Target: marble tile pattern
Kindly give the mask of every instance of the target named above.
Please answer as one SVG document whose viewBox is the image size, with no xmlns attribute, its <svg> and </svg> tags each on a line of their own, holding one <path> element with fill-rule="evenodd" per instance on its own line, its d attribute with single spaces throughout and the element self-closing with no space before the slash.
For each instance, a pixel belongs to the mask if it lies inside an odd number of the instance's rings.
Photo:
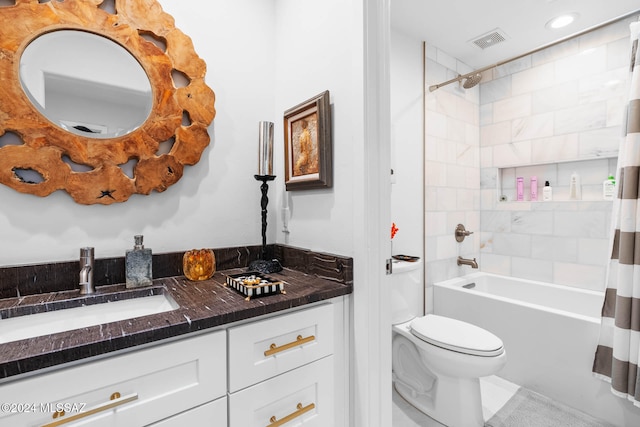
<svg viewBox="0 0 640 427">
<path fill-rule="evenodd" d="M 273 256 L 289 268 L 307 274 L 326 280 L 332 281 L 349 285 L 353 285 L 353 262 L 351 258 L 341 257 L 331 254 L 321 253 L 288 246 L 278 245 L 273 246 Z"/>
<path fill-rule="evenodd" d="M 466 90 L 454 83 L 431 92 L 427 89 L 429 85 L 440 83 L 473 70 L 469 66 L 453 58 L 433 45 L 427 45 L 425 63 L 426 72 L 425 103 L 426 108 L 425 121 L 425 230 L 426 312 L 432 311 L 432 282 L 461 275 L 470 270 L 470 267 L 460 267 L 455 263 L 458 255 L 468 258 L 479 258 L 480 194 L 480 146 L 481 130 L 479 110 L 479 86 Z M 474 233 L 461 243 L 455 242 L 454 231 L 459 222 Z"/>
<path fill-rule="evenodd" d="M 431 283 L 472 272 L 468 267 L 458 267 L 455 262 L 457 255 L 478 258 L 481 270 L 501 274 L 546 281 L 595 290 L 603 290 L 606 270 L 612 202 L 602 200 L 602 182 L 616 170 L 618 147 L 622 132 L 628 75 L 628 53 L 629 24 L 636 18 L 628 18 L 485 72 L 482 82 L 473 89 L 464 91 L 455 83 L 430 93 L 427 86 L 464 74 L 465 66 L 433 46 L 427 46 L 425 101 L 425 208 L 427 296 Z M 529 177 L 538 176 L 540 198 L 545 180 L 550 181 L 554 195 L 553 202 L 514 202 L 516 176 L 525 176 L 527 198 L 529 193 Z M 582 186 L 582 201 L 569 201 L 569 178 L 574 171 L 580 175 Z M 474 234 L 462 244 L 453 244 L 453 230 L 458 221 Z M 461 129 L 476 130 L 478 138 L 463 136 Z M 466 161 L 460 156 L 461 152 L 472 153 L 476 163 Z M 507 196 L 508 202 L 499 202 L 500 195 Z"/>
<path fill-rule="evenodd" d="M 197 282 L 190 281 L 181 275 L 181 254 L 154 255 L 154 274 L 161 272 L 167 276 L 154 278 L 153 292 L 167 292 L 180 307 L 172 311 L 23 340 L 0 344 L 0 382 L 14 376 L 38 370 L 201 330 L 215 327 L 348 294 L 353 290 L 353 264 L 350 258 L 276 245 L 269 248 L 272 254 L 282 254 L 283 271 L 269 275 L 285 282 L 286 293 L 253 298 L 247 302 L 243 295 L 225 285 L 226 275 L 244 272 L 248 263 L 259 256 L 260 247 L 215 249 L 219 269 L 211 279 Z M 55 291 L 33 292 L 28 296 L 0 299 L 0 316 L 25 310 L 22 306 L 71 305 L 84 298 L 76 289 L 67 289 L 71 279 L 59 279 L 57 275 L 67 276 L 67 270 L 72 270 L 75 280 L 77 273 L 77 263 L 57 263 L 53 265 L 15 267 L 0 269 L 2 282 L 9 276 L 26 278 L 29 272 L 45 272 L 60 289 Z M 121 260 L 105 260 L 99 276 L 117 283 L 97 285 L 97 298 L 114 298 L 113 294 L 129 295 L 131 291 L 124 287 L 123 273 L 117 272 L 116 266 L 123 265 Z M 155 257 L 168 262 L 156 271 Z M 40 276 L 38 289 L 48 289 Z M 301 260 L 307 263 L 303 267 Z"/>
<path fill-rule="evenodd" d="M 602 181 L 616 171 L 618 148 L 621 136 L 628 75 L 628 42 L 631 17 L 526 57 L 509 69 L 503 67 L 486 72 L 480 90 L 480 113 L 482 122 L 480 131 L 481 197 L 480 263 L 484 271 L 594 290 L 604 290 L 609 245 L 612 202 L 602 199 Z M 573 171 L 581 177 L 582 201 L 569 200 L 569 182 Z M 516 179 L 519 175 L 525 178 L 525 202 L 516 202 Z M 529 200 L 529 181 L 532 176 L 537 176 L 539 201 Z M 553 189 L 553 202 L 542 202 L 542 191 L 545 181 L 549 181 Z M 508 201 L 499 202 L 501 195 Z"/>
</svg>

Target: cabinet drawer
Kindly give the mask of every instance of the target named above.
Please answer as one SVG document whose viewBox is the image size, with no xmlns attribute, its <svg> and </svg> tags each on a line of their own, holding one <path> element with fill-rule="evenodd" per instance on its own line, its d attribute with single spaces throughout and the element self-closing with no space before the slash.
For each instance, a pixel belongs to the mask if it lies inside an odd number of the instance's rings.
<svg viewBox="0 0 640 427">
<path fill-rule="evenodd" d="M 333 356 L 329 356 L 310 364 L 299 368 L 240 391 L 229 395 L 229 427 L 263 427 L 272 425 L 297 426 L 329 426 L 334 424 L 333 383 Z"/>
<path fill-rule="evenodd" d="M 33 412 L 15 413 L 0 413 L 0 425 L 9 425 L 13 427 L 42 425 L 54 421 L 52 416 L 56 404 L 67 405 L 66 418 L 97 408 L 105 409 L 96 413 L 64 425 L 73 426 L 87 425 L 95 426 L 143 426 L 224 396 L 226 392 L 226 342 L 224 330 L 212 333 L 156 346 L 36 376 L 0 386 L 0 402 L 31 403 L 36 405 Z M 121 398 L 115 401 L 109 400 L 114 393 L 119 393 Z M 124 402 L 111 408 L 105 407 L 111 403 L 119 403 Z"/>
<path fill-rule="evenodd" d="M 233 392 L 303 365 L 333 353 L 333 304 L 326 304 L 313 308 L 271 318 L 228 329 L 229 360 L 229 391 Z"/>
<path fill-rule="evenodd" d="M 187 411 L 162 421 L 152 424 L 150 427 L 227 427 L 227 398 L 224 397 L 217 400 Z"/>
</svg>

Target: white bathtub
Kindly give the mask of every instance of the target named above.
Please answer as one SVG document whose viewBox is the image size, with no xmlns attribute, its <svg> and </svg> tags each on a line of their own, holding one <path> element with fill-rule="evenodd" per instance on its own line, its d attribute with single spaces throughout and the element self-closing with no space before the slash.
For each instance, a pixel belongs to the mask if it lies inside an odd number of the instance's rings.
<svg viewBox="0 0 640 427">
<path fill-rule="evenodd" d="M 483 327 L 500 337 L 504 343 L 507 354 L 507 364 L 498 376 L 562 402 L 570 406 L 619 426 L 640 425 L 640 410 L 625 400 L 615 397 L 610 393 L 608 384 L 593 377 L 591 373 L 593 358 L 599 336 L 600 312 L 604 297 L 603 293 L 575 288 L 484 273 L 474 273 L 463 277 L 435 283 L 433 298 L 434 313 L 462 320 Z"/>
</svg>

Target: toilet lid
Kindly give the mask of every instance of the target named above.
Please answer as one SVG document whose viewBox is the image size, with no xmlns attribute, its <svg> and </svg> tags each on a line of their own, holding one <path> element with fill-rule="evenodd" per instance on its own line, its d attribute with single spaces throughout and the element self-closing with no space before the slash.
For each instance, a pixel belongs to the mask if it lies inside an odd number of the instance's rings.
<svg viewBox="0 0 640 427">
<path fill-rule="evenodd" d="M 411 323 L 411 332 L 420 339 L 434 345 L 450 350 L 471 355 L 488 356 L 495 356 L 500 354 L 504 351 L 502 340 L 490 332 L 477 326 L 458 320 L 437 315 L 430 314 L 423 317 L 414 319 Z"/>
</svg>

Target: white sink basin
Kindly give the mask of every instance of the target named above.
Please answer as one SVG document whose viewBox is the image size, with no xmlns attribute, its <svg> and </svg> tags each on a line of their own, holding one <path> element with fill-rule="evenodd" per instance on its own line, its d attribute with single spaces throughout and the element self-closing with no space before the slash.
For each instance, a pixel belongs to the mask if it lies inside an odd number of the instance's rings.
<svg viewBox="0 0 640 427">
<path fill-rule="evenodd" d="M 171 297 L 163 293 L 158 295 L 151 295 L 128 299 L 107 302 L 70 308 L 66 308 L 34 314 L 28 314 L 0 320 L 0 343 L 4 343 L 88 327 L 148 315 L 161 313 L 177 309 L 178 305 Z"/>
</svg>

